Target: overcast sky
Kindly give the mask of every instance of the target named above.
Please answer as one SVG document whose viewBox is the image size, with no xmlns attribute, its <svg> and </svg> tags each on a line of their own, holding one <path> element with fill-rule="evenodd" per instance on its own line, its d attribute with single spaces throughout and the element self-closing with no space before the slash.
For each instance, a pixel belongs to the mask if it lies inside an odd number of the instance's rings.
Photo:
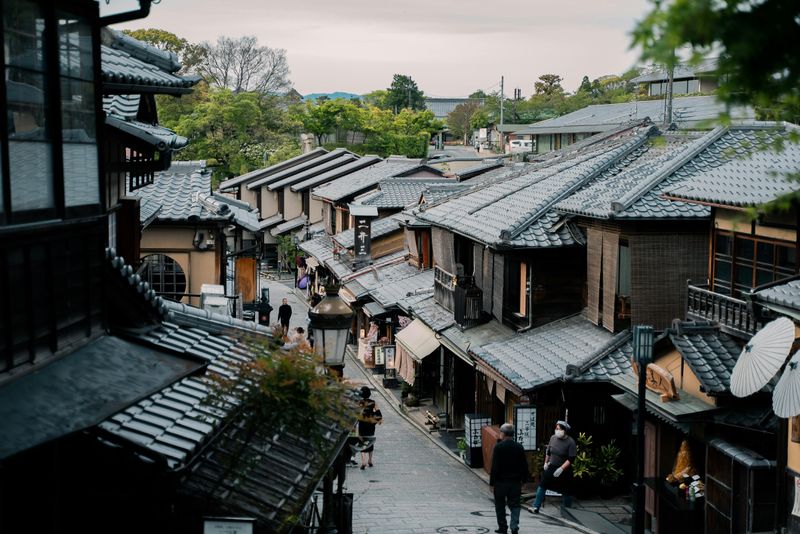
<svg viewBox="0 0 800 534">
<path fill-rule="evenodd" d="M 520 88 L 525 96 L 532 94 L 534 81 L 542 74 L 553 73 L 563 76 L 565 90 L 574 91 L 585 74 L 591 79 L 607 74 L 620 74 L 636 63 L 637 52 L 629 50 L 630 32 L 649 7 L 647 0 L 427 0 L 164 0 L 152 6 L 149 18 L 117 26 L 121 29 L 162 28 L 192 42 L 213 41 L 220 35 L 235 37 L 254 34 L 262 45 L 286 49 L 294 86 L 300 93 L 344 91 L 361 94 L 390 86 L 393 73 L 409 74 L 428 96 L 465 96 L 479 88 L 488 92 L 499 89 L 501 75 L 505 76 L 505 93 L 512 96 L 514 88 Z M 125 8 L 130 0 L 115 0 L 108 8 L 100 1 L 103 14 Z"/>
</svg>

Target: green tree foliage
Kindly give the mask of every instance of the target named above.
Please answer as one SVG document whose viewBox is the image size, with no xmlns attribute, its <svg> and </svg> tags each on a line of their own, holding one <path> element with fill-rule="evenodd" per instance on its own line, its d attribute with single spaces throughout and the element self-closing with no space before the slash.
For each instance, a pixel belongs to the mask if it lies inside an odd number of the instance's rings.
<svg viewBox="0 0 800 534">
<path fill-rule="evenodd" d="M 299 148 L 295 137 L 286 132 L 288 126 L 278 101 L 279 97 L 267 97 L 254 92 L 235 93 L 229 89 L 209 87 L 202 84 L 189 99 L 173 100 L 160 99 L 161 123 L 189 139 L 189 146 L 177 154 L 180 159 L 199 159 L 214 160 L 216 164 L 214 176 L 218 180 L 246 173 L 264 165 L 264 160 L 275 154 L 296 154 Z"/>
<path fill-rule="evenodd" d="M 455 137 L 463 139 L 466 144 L 472 132 L 472 120 L 475 114 L 479 112 L 481 106 L 479 102 L 471 100 L 457 105 L 448 115 L 446 121 L 451 134 Z"/>
<path fill-rule="evenodd" d="M 675 51 L 687 48 L 691 51 L 691 61 L 696 62 L 707 55 L 718 55 L 718 73 L 720 77 L 718 96 L 727 103 L 744 103 L 756 106 L 763 117 L 784 118 L 797 122 L 800 116 L 800 3 L 796 0 L 765 0 L 757 2 L 744 2 L 736 0 L 676 0 L 667 3 L 657 0 L 651 0 L 653 8 L 636 26 L 633 33 L 633 46 L 642 46 L 642 58 L 666 65 L 677 62 Z"/>
<path fill-rule="evenodd" d="M 410 76 L 405 75 L 395 74 L 392 81 L 391 86 L 387 89 L 388 93 L 386 102 L 389 108 L 398 112 L 405 108 L 409 108 L 413 110 L 425 110 L 424 95 L 415 82 Z"/>
<path fill-rule="evenodd" d="M 384 89 L 379 89 L 366 94 L 362 97 L 365 104 L 369 106 L 373 106 L 382 109 L 393 109 L 389 103 L 389 91 Z"/>
<path fill-rule="evenodd" d="M 136 39 L 149 44 L 159 49 L 175 53 L 181 63 L 182 67 L 178 74 L 194 72 L 198 66 L 203 62 L 205 54 L 205 50 L 202 45 L 190 43 L 185 39 L 165 30 L 151 28 L 149 29 L 123 30 L 124 33 Z"/>
<path fill-rule="evenodd" d="M 578 92 L 591 92 L 592 88 L 592 84 L 589 79 L 588 76 L 583 76 L 581 83 L 578 89 Z"/>
<path fill-rule="evenodd" d="M 549 95 L 562 94 L 564 90 L 560 83 L 564 80 L 561 76 L 554 74 L 542 74 L 535 83 L 535 94 L 540 95 Z"/>
</svg>

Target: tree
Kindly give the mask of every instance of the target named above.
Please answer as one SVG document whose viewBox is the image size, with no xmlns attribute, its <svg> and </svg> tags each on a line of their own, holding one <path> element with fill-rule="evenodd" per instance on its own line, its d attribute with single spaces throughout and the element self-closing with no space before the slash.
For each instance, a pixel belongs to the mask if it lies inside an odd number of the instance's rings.
<svg viewBox="0 0 800 534">
<path fill-rule="evenodd" d="M 318 146 L 322 146 L 323 136 L 333 131 L 336 126 L 337 120 L 336 113 L 338 109 L 336 106 L 331 106 L 332 101 L 324 100 L 316 103 L 308 101 L 295 110 L 296 115 L 301 123 L 304 131 L 314 134 L 316 138 Z"/>
<path fill-rule="evenodd" d="M 425 109 L 424 94 L 418 87 L 415 81 L 410 77 L 405 75 L 395 74 L 391 85 L 388 89 L 387 102 L 389 109 L 393 109 L 397 112 L 404 108 L 409 108 L 413 110 L 421 110 Z"/>
<path fill-rule="evenodd" d="M 184 74 L 193 71 L 204 61 L 205 49 L 202 45 L 189 43 L 187 40 L 165 30 L 152 28 L 148 29 L 123 30 L 124 33 L 136 39 L 151 45 L 159 49 L 174 53 L 176 54 L 182 66 L 178 74 Z"/>
<path fill-rule="evenodd" d="M 754 105 L 774 118 L 780 116 L 796 121 L 800 114 L 800 3 L 796 0 L 765 0 L 757 2 L 699 0 L 675 0 L 669 3 L 653 0 L 653 9 L 636 26 L 633 33 L 633 46 L 642 46 L 642 58 L 666 65 L 672 65 L 678 60 L 674 51 L 687 47 L 691 52 L 691 61 L 697 62 L 703 57 L 713 53 L 718 53 L 719 98 L 727 103 L 742 103 Z"/>
<path fill-rule="evenodd" d="M 592 88 L 592 84 L 589 79 L 588 76 L 583 76 L 581 83 L 578 89 L 578 92 L 591 92 Z"/>
<path fill-rule="evenodd" d="M 237 93 L 243 91 L 255 91 L 263 94 L 281 92 L 289 88 L 291 84 L 288 78 L 290 72 L 285 50 L 259 46 L 256 36 L 247 36 L 237 39 L 221 36 L 214 45 L 203 43 L 205 54 L 201 67 L 201 71 L 212 85 L 229 88 Z"/>
<path fill-rule="evenodd" d="M 488 95 L 481 89 L 479 89 L 469 95 L 469 98 L 474 99 L 485 99 Z"/>
<path fill-rule="evenodd" d="M 369 106 L 373 106 L 382 109 L 392 109 L 392 108 L 388 101 L 389 97 L 389 90 L 380 89 L 379 90 L 375 90 L 363 96 L 364 103 Z"/>
<path fill-rule="evenodd" d="M 543 94 L 548 95 L 562 94 L 564 91 L 561 85 L 563 78 L 560 76 L 553 74 L 544 74 L 539 77 L 539 81 L 535 82 L 535 94 L 539 95 Z"/>
<path fill-rule="evenodd" d="M 479 110 L 482 106 L 477 102 L 471 100 L 458 105 L 447 115 L 447 124 L 451 132 L 454 137 L 463 138 L 465 146 L 467 144 L 469 135 L 472 131 L 471 122 L 472 118 Z"/>
</svg>

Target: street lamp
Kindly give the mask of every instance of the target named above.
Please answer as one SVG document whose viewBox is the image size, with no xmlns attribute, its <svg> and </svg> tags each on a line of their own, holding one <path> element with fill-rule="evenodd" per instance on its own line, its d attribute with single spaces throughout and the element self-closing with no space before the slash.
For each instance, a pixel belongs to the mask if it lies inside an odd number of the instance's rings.
<svg viewBox="0 0 800 534">
<path fill-rule="evenodd" d="M 638 325 L 633 327 L 633 358 L 637 365 L 638 369 L 637 441 L 636 470 L 636 478 L 633 486 L 634 506 L 634 515 L 632 527 L 633 534 L 643 534 L 645 522 L 645 500 L 644 467 L 645 441 L 644 437 L 646 412 L 646 370 L 653 357 L 653 342 L 654 336 L 653 327 L 648 325 Z"/>
<path fill-rule="evenodd" d="M 338 296 L 338 286 L 326 285 L 326 295 L 316 306 L 309 310 L 308 314 L 310 322 L 309 327 L 314 340 L 314 352 L 321 357 L 326 367 L 335 374 L 341 377 L 343 372 L 345 353 L 349 331 L 354 313 L 347 303 Z"/>
</svg>

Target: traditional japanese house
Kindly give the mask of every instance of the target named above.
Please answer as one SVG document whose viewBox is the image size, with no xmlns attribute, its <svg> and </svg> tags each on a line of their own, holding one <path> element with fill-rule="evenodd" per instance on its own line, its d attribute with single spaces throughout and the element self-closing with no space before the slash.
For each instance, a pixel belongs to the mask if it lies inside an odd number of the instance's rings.
<svg viewBox="0 0 800 534">
<path fill-rule="evenodd" d="M 141 258 L 137 271 L 159 295 L 174 301 L 183 301 L 196 306 L 200 306 L 200 292 L 202 284 L 217 284 L 226 286 L 229 277 L 235 281 L 235 287 L 229 288 L 230 297 L 241 293 L 243 302 L 253 302 L 257 296 L 256 259 L 260 253 L 260 230 L 258 212 L 242 201 L 211 191 L 211 173 L 203 161 L 173 162 L 168 170 L 156 172 L 154 183 L 129 192 L 129 197 L 140 199 L 140 219 L 142 234 L 140 250 Z M 232 301 L 231 312 L 237 309 L 236 303 Z"/>
<path fill-rule="evenodd" d="M 254 357 L 241 339 L 268 334 L 260 327 L 163 300 L 107 245 L 128 234 L 120 229 L 121 218 L 108 215 L 119 206 L 127 175 L 144 177 L 157 170 L 149 157 L 136 157 L 121 144 L 116 152 L 99 143 L 96 133 L 103 128 L 102 97 L 104 91 L 145 92 L 182 81 L 166 73 L 150 79 L 121 68 L 117 79 L 113 66 L 101 68 L 101 26 L 146 16 L 150 2 L 143 0 L 138 10 L 101 18 L 97 1 L 75 0 L 55 3 L 33 0 L 6 0 L 0 10 L 0 26 L 5 52 L 0 60 L 5 75 L 0 81 L 0 124 L 5 132 L 0 141 L 0 355 L 0 532 L 140 532 L 153 529 L 174 532 L 197 532 L 208 515 L 252 516 L 255 532 L 272 532 L 280 525 L 298 521 L 313 502 L 318 485 L 330 489 L 337 459 L 347 433 L 333 425 L 322 449 L 280 432 L 272 439 L 265 469 L 245 475 L 249 482 L 239 485 L 224 476 L 209 476 L 226 443 L 223 438 L 236 432 L 242 415 L 229 408 L 210 411 L 203 401 L 208 395 L 208 374 L 229 372 L 232 363 Z M 281 476 L 300 464 L 304 467 L 289 478 Z M 131 228 L 138 241 L 138 211 Z M 108 52 L 140 67 L 130 56 Z M 155 160 L 155 147 L 146 148 Z"/>
</svg>

